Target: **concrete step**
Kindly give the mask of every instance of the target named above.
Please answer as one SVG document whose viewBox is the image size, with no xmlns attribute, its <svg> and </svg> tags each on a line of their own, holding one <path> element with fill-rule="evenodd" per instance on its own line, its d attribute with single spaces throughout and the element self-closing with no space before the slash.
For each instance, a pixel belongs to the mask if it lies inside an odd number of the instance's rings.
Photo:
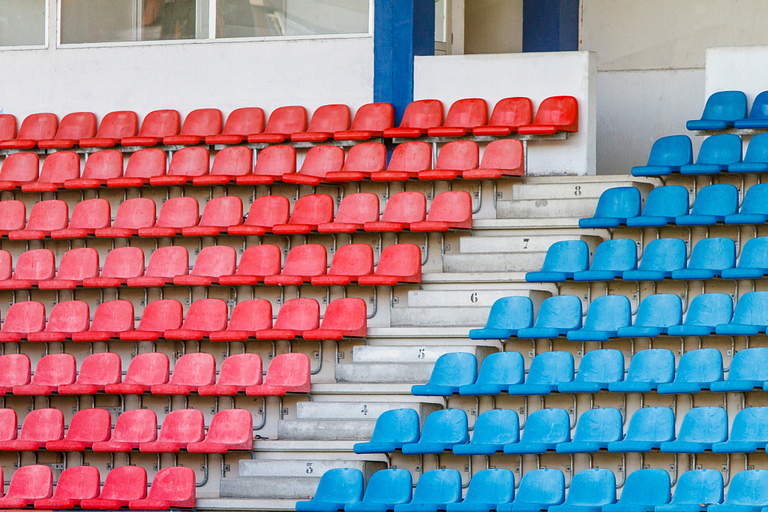
<svg viewBox="0 0 768 512">
<path fill-rule="evenodd" d="M 422 415 L 428 407 L 418 402 L 395 402 L 361 401 L 357 400 L 348 402 L 329 402 L 325 401 L 297 402 L 296 421 L 307 420 L 375 420 L 384 412 L 396 409 L 413 409 Z"/>
<path fill-rule="evenodd" d="M 390 315 L 392 327 L 422 327 L 457 326 L 476 327 L 484 324 L 490 310 L 490 306 L 485 307 L 429 307 L 419 308 L 413 307 L 392 309 Z"/>
<path fill-rule="evenodd" d="M 591 182 L 574 181 L 559 183 L 542 183 L 513 185 L 511 200 L 533 200 L 542 199 L 546 200 L 559 199 L 597 199 L 606 190 L 610 188 L 634 186 L 646 194 L 653 187 L 649 184 L 626 177 L 622 180 L 617 181 Z"/>
<path fill-rule="evenodd" d="M 514 254 L 545 253 L 552 244 L 560 241 L 581 240 L 586 242 L 592 251 L 603 241 L 602 237 L 575 234 L 559 235 L 536 235 L 514 236 L 465 236 L 460 239 L 460 251 L 461 255 L 478 254 Z"/>
<path fill-rule="evenodd" d="M 430 308 L 477 307 L 489 307 L 498 299 L 508 296 L 528 296 L 530 291 L 526 285 L 517 285 L 494 290 L 483 289 L 477 290 L 419 290 L 408 290 L 408 308 Z"/>
<path fill-rule="evenodd" d="M 546 256 L 546 251 L 512 254 L 460 254 L 443 256 L 443 273 L 462 273 L 469 269 L 475 272 L 491 272 L 495 273 L 510 272 L 518 272 L 523 273 L 540 270 Z"/>
<path fill-rule="evenodd" d="M 482 350 L 477 347 L 469 345 L 444 347 L 445 346 L 370 346 L 358 345 L 353 347 L 352 360 L 352 364 L 367 363 L 417 363 L 421 364 L 428 363 L 433 363 L 441 356 L 447 353 L 458 352 L 465 352 L 472 353 L 476 355 Z"/>
<path fill-rule="evenodd" d="M 271 512 L 295 512 L 297 499 L 266 499 L 262 500 L 254 499 L 233 499 L 207 498 L 196 500 L 196 508 L 199 510 L 232 510 L 243 511 L 247 510 Z"/>
<path fill-rule="evenodd" d="M 512 218 L 518 219 L 535 218 L 561 218 L 566 217 L 576 219 L 590 217 L 594 214 L 598 200 L 597 198 L 580 198 L 578 199 L 542 199 L 520 200 L 498 200 L 497 205 L 497 218 L 503 219 Z"/>
<path fill-rule="evenodd" d="M 324 419 L 322 420 L 283 420 L 278 422 L 278 440 L 301 440 L 334 441 L 346 440 L 365 441 L 370 439 L 376 424 L 376 419 L 358 420 L 334 420 Z"/>
</svg>

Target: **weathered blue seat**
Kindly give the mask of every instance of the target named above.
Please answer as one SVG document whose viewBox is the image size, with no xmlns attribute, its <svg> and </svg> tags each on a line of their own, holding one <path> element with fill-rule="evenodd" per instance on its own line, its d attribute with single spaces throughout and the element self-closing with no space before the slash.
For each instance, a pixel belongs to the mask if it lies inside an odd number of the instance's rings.
<svg viewBox="0 0 768 512">
<path fill-rule="evenodd" d="M 663 469 L 642 469 L 633 472 L 628 475 L 620 497 L 617 503 L 602 506 L 602 512 L 653 512 L 656 506 L 670 503 L 671 493 L 671 484 L 669 474 Z"/>
<path fill-rule="evenodd" d="M 557 390 L 561 393 L 597 393 L 602 390 L 608 389 L 610 383 L 621 381 L 624 376 L 624 358 L 621 351 L 612 349 L 602 349 L 588 352 L 582 357 L 576 376 L 573 381 L 560 383 Z"/>
<path fill-rule="evenodd" d="M 768 379 L 768 348 L 748 348 L 739 351 L 735 354 L 731 362 L 727 377 L 724 381 L 717 382 L 713 382 L 710 387 L 711 392 L 745 392 L 753 390 L 755 388 L 762 388 Z"/>
<path fill-rule="evenodd" d="M 580 471 L 574 475 L 565 502 L 561 505 L 557 505 L 549 508 L 549 512 L 600 512 L 603 505 L 616 503 L 616 486 L 615 477 L 612 471 L 607 469 L 589 469 Z"/>
<path fill-rule="evenodd" d="M 724 222 L 725 216 L 737 213 L 739 207 L 738 190 L 734 185 L 726 184 L 716 184 L 703 187 L 697 194 L 693 205 L 690 214 L 678 216 L 675 220 L 675 224 L 682 226 L 709 226 L 717 224 L 719 222 Z"/>
<path fill-rule="evenodd" d="M 525 296 L 511 296 L 501 298 L 495 301 L 491 308 L 485 327 L 481 329 L 472 329 L 469 333 L 470 339 L 497 339 L 504 340 L 516 335 L 519 329 L 532 327 L 534 319 L 533 306 L 531 299 Z"/>
<path fill-rule="evenodd" d="M 728 431 L 728 420 L 726 411 L 719 407 L 700 407 L 689 410 L 683 418 L 679 433 L 674 441 L 660 443 L 660 450 L 664 453 L 702 453 L 706 450 L 711 450 L 714 443 L 722 443 L 727 439 Z"/>
<path fill-rule="evenodd" d="M 486 469 L 475 473 L 470 481 L 464 500 L 459 503 L 449 503 L 446 507 L 446 512 L 488 512 L 497 509 L 498 505 L 511 503 L 514 497 L 515 486 L 513 473 L 507 469 Z"/>
<path fill-rule="evenodd" d="M 517 337 L 523 339 L 556 338 L 582 326 L 582 303 L 580 297 L 565 295 L 548 298 L 542 302 L 533 327 L 518 330 Z"/>
<path fill-rule="evenodd" d="M 616 239 L 602 242 L 595 251 L 590 268 L 589 270 L 574 272 L 573 279 L 580 282 L 599 281 L 609 281 L 621 276 L 625 271 L 637 269 L 637 249 L 635 241 L 630 239 Z"/>
<path fill-rule="evenodd" d="M 610 228 L 617 227 L 622 224 L 626 224 L 627 218 L 639 216 L 641 211 L 641 196 L 639 190 L 634 187 L 617 187 L 606 190 L 601 194 L 593 217 L 589 218 L 583 218 L 579 220 L 579 227 L 584 229 L 589 228 Z"/>
<path fill-rule="evenodd" d="M 689 195 L 688 191 L 685 187 L 678 185 L 670 185 L 655 188 L 649 192 L 641 215 L 627 219 L 626 223 L 628 227 L 661 227 L 674 222 L 676 217 L 689 213 Z"/>
<path fill-rule="evenodd" d="M 455 469 L 437 469 L 424 472 L 418 479 L 411 503 L 400 504 L 394 505 L 394 512 L 435 512 L 439 510 L 445 510 L 446 505 L 450 503 L 457 503 L 461 501 L 461 474 Z"/>
<path fill-rule="evenodd" d="M 768 183 L 763 184 L 756 184 L 747 189 L 740 209 L 738 213 L 726 215 L 724 219 L 725 224 L 732 225 L 751 225 L 764 224 L 768 219 Z"/>
<path fill-rule="evenodd" d="M 721 134 L 708 137 L 703 141 L 695 164 L 681 166 L 680 172 L 685 175 L 712 174 L 717 174 L 728 169 L 728 166 L 742 161 L 742 140 L 738 135 L 732 134 Z"/>
<path fill-rule="evenodd" d="M 631 322 L 631 306 L 628 298 L 623 295 L 608 295 L 595 298 L 591 302 L 582 328 L 567 332 L 567 339 L 571 341 L 606 341 L 610 338 L 616 337 L 619 328 L 629 326 Z"/>
<path fill-rule="evenodd" d="M 630 270 L 623 272 L 622 279 L 626 281 L 660 281 L 671 276 L 673 271 L 686 268 L 687 253 L 685 241 L 675 238 L 663 238 L 649 242 L 644 250 L 642 258 L 636 270 Z"/>
<path fill-rule="evenodd" d="M 565 481 L 563 473 L 556 469 L 539 469 L 528 472 L 522 477 L 513 502 L 509 504 L 502 504 L 497 507 L 497 512 L 538 512 L 542 510 L 546 510 L 551 506 L 563 503 L 565 496 Z"/>
<path fill-rule="evenodd" d="M 622 417 L 621 413 L 618 409 L 608 408 L 586 410 L 580 415 L 571 441 L 556 444 L 557 453 L 569 454 L 574 453 L 592 453 L 607 448 L 609 443 L 619 441 L 623 438 Z"/>
<path fill-rule="evenodd" d="M 727 494 L 722 504 L 709 506 L 708 511 L 715 512 L 759 512 L 768 506 L 768 470 L 748 470 L 736 473 L 733 477 L 729 485 Z"/>
<path fill-rule="evenodd" d="M 623 440 L 611 442 L 607 445 L 608 452 L 621 453 L 639 452 L 640 453 L 649 452 L 653 449 L 659 449 L 661 443 L 674 440 L 675 433 L 675 420 L 673 411 L 666 407 L 649 407 L 638 410 L 630 417 L 626 435 Z"/>
<path fill-rule="evenodd" d="M 738 129 L 753 129 L 768 128 L 768 91 L 763 91 L 757 95 L 753 101 L 751 109 L 747 118 L 734 121 L 734 127 Z M 762 134 L 760 134 L 753 137 L 753 141 Z"/>
<path fill-rule="evenodd" d="M 553 351 L 538 354 L 531 363 L 526 381 L 521 384 L 512 385 L 508 387 L 508 394 L 517 396 L 532 395 L 548 395 L 552 392 L 557 390 L 559 385 L 564 382 L 572 382 L 574 375 L 574 363 L 573 356 L 567 352 Z"/>
<path fill-rule="evenodd" d="M 726 442 L 714 444 L 711 450 L 715 453 L 751 453 L 755 452 L 759 449 L 763 450 L 768 442 L 768 407 L 752 407 L 741 410 L 737 413 L 733 421 L 729 438 Z"/>
<path fill-rule="evenodd" d="M 363 498 L 364 480 L 361 470 L 346 468 L 337 468 L 329 470 L 322 475 L 314 497 L 309 501 L 298 501 L 295 508 L 299 512 L 336 512 L 340 509 L 344 509 L 345 505 L 358 502 Z"/>
<path fill-rule="evenodd" d="M 413 409 L 396 409 L 383 412 L 378 418 L 370 441 L 365 443 L 356 443 L 353 447 L 354 452 L 359 454 L 372 453 L 390 453 L 401 448 L 403 444 L 417 442 L 420 436 L 419 419 L 418 413 Z"/>
<path fill-rule="evenodd" d="M 693 160 L 692 144 L 690 138 L 686 135 L 675 135 L 660 138 L 654 142 L 650 152 L 647 164 L 644 166 L 637 166 L 632 168 L 631 173 L 634 176 L 664 176 L 669 175 L 674 172 L 679 172 L 681 166 L 691 164 Z"/>
<path fill-rule="evenodd" d="M 743 161 L 731 164 L 727 167 L 730 173 L 761 173 L 768 172 L 768 134 L 764 133 L 759 133 L 750 139 Z M 768 94 L 764 96 L 768 99 Z M 765 126 L 768 127 L 768 122 Z"/>
<path fill-rule="evenodd" d="M 733 302 L 730 295 L 721 293 L 706 293 L 697 296 L 690 302 L 684 322 L 680 325 L 670 327 L 667 332 L 671 336 L 696 336 L 701 337 L 708 336 L 714 332 L 717 325 L 729 322 L 733 313 Z"/>
<path fill-rule="evenodd" d="M 502 451 L 504 445 L 519 442 L 519 419 L 516 411 L 505 409 L 492 409 L 484 412 L 478 416 L 474 426 L 472 440 L 467 444 L 457 444 L 453 446 L 453 453 L 457 455 L 490 455 L 498 451 Z"/>
<path fill-rule="evenodd" d="M 510 385 L 523 384 L 525 376 L 525 365 L 522 354 L 518 352 L 498 352 L 487 356 L 483 361 L 475 384 L 464 385 L 459 387 L 459 394 L 468 396 L 487 395 L 495 395 L 507 390 Z"/>
<path fill-rule="evenodd" d="M 655 512 L 698 512 L 707 510 L 707 505 L 723 503 L 723 478 L 720 471 L 707 469 L 687 471 L 681 474 L 678 479 L 671 502 L 667 505 L 660 505 L 655 508 Z"/>
<path fill-rule="evenodd" d="M 720 91 L 714 93 L 707 99 L 701 119 L 688 121 L 686 124 L 687 130 L 722 130 L 734 126 L 734 122 L 738 120 L 744 120 L 747 116 L 748 107 L 746 95 L 741 91 Z"/>
<path fill-rule="evenodd" d="M 623 393 L 647 393 L 657 388 L 659 384 L 672 382 L 674 378 L 675 368 L 674 354 L 669 349 L 649 349 L 637 352 L 632 358 L 624 380 L 610 383 L 608 387 L 610 392 Z"/>
<path fill-rule="evenodd" d="M 526 274 L 525 278 L 527 282 L 563 282 L 568 279 L 572 279 L 575 272 L 587 270 L 589 266 L 589 249 L 585 241 L 579 240 L 570 240 L 568 241 L 560 241 L 551 245 L 547 251 L 543 265 L 539 272 L 530 272 Z"/>
<path fill-rule="evenodd" d="M 647 337 L 652 338 L 667 333 L 668 327 L 682 324 L 682 303 L 680 297 L 674 294 L 656 294 L 645 297 L 640 304 L 633 325 L 619 328 L 617 333 L 620 338 L 628 338 Z"/>
<path fill-rule="evenodd" d="M 435 363 L 428 383 L 424 385 L 414 385 L 411 389 L 412 395 L 425 396 L 448 396 L 458 392 L 460 386 L 475 383 L 477 376 L 477 360 L 474 354 L 462 352 L 442 354 Z"/>
<path fill-rule="evenodd" d="M 723 380 L 723 363 L 722 356 L 719 350 L 712 348 L 705 348 L 684 353 L 678 364 L 673 383 L 659 384 L 656 391 L 660 394 L 682 394 L 697 393 L 704 389 L 709 389 L 712 383 Z"/>
<path fill-rule="evenodd" d="M 345 505 L 344 512 L 386 512 L 393 509 L 398 504 L 410 503 L 412 496 L 412 478 L 409 470 L 397 469 L 388 469 L 375 472 L 369 479 L 362 501 Z"/>
<path fill-rule="evenodd" d="M 768 273 L 768 237 L 758 237 L 748 240 L 743 246 L 739 260 L 736 268 L 722 270 L 721 278 L 725 279 L 759 279 Z"/>
<path fill-rule="evenodd" d="M 761 332 L 765 332 L 768 325 L 768 292 L 757 291 L 744 294 L 738 301 L 734 310 L 733 319 L 728 323 L 718 325 L 715 330 L 718 335 L 742 336 L 756 335 Z"/>
<path fill-rule="evenodd" d="M 531 413 L 527 418 L 520 441 L 516 443 L 505 444 L 503 449 L 505 454 L 539 454 L 544 453 L 548 450 L 555 450 L 557 444 L 570 441 L 571 437 L 570 420 L 568 412 L 562 409 L 543 409 Z"/>
<path fill-rule="evenodd" d="M 401 448 L 403 454 L 426 454 L 441 453 L 446 450 L 451 450 L 455 444 L 465 444 L 469 441 L 467 413 L 462 409 L 445 409 L 436 411 L 428 415 L 425 421 L 420 438 L 417 442 L 403 444 Z"/>
<path fill-rule="evenodd" d="M 722 270 L 735 267 L 735 245 L 732 239 L 728 238 L 709 238 L 701 240 L 693 246 L 687 268 L 678 270 L 672 272 L 672 278 L 676 280 L 708 280 L 720 275 Z"/>
</svg>

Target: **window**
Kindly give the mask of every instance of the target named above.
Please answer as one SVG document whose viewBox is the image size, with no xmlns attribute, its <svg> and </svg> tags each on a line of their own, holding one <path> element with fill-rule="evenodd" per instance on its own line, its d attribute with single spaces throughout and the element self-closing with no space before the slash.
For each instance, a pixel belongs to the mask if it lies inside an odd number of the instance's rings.
<svg viewBox="0 0 768 512">
<path fill-rule="evenodd" d="M 42 46 L 46 44 L 46 6 L 47 0 L 0 0 L 0 47 L 19 46 Z"/>
</svg>

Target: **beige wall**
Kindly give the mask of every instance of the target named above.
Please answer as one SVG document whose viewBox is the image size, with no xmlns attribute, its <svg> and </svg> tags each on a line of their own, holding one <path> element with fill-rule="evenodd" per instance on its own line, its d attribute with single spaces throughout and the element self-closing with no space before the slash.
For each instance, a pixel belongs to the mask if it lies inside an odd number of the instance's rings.
<svg viewBox="0 0 768 512">
<path fill-rule="evenodd" d="M 501 53 L 516 53 L 522 51 L 522 0 L 466 0 L 464 7 L 464 54 Z"/>
</svg>

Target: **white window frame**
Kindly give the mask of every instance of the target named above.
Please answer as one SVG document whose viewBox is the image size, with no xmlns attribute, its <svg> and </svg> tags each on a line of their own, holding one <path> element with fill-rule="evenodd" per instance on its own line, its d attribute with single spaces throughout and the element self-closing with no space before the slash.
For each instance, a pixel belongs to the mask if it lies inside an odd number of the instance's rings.
<svg viewBox="0 0 768 512">
<path fill-rule="evenodd" d="M 6 46 L 0 46 L 0 52 L 7 51 L 14 51 L 21 50 L 19 51 L 32 50 L 45 50 L 49 47 L 50 15 L 50 3 L 58 0 L 45 0 L 44 5 L 45 5 L 44 22 L 44 43 L 40 45 L 28 45 Z"/>
</svg>

